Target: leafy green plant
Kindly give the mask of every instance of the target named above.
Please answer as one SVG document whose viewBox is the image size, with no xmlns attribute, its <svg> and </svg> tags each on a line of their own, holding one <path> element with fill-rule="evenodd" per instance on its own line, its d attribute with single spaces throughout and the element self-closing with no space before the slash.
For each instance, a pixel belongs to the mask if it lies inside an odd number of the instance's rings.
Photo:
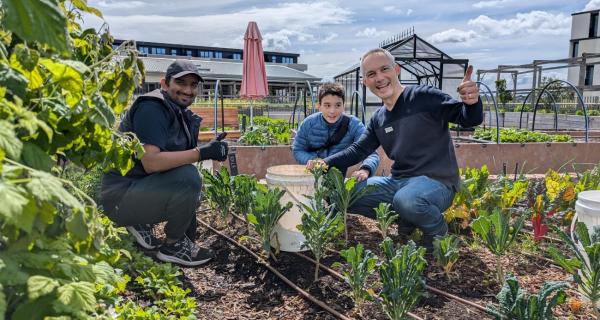
<svg viewBox="0 0 600 320">
<path fill-rule="evenodd" d="M 207 169 L 202 169 L 202 175 L 207 184 L 205 184 L 205 193 L 213 209 L 219 212 L 222 219 L 226 224 L 229 213 L 232 206 L 233 198 L 229 173 L 226 167 L 222 166 L 213 176 Z"/>
<path fill-rule="evenodd" d="M 337 168 L 333 167 L 328 169 L 328 171 L 324 179 L 324 184 L 328 190 L 329 202 L 333 203 L 335 207 L 343 217 L 343 220 L 345 241 L 348 241 L 347 218 L 347 210 L 354 202 L 366 193 L 368 188 L 363 188 L 359 189 L 356 176 L 346 180 L 342 173 Z"/>
<path fill-rule="evenodd" d="M 284 120 L 278 119 L 273 119 L 262 116 L 253 117 L 254 126 L 251 130 L 247 130 L 243 133 L 238 142 L 245 145 L 265 145 L 286 144 L 290 144 L 291 136 L 288 123 Z"/>
<path fill-rule="evenodd" d="M 411 241 L 397 249 L 394 248 L 391 238 L 386 238 L 381 245 L 385 258 L 379 267 L 379 272 L 382 284 L 382 289 L 378 296 L 382 299 L 383 309 L 390 319 L 396 320 L 403 319 L 406 314 L 417 304 L 424 292 L 425 284 L 422 274 L 427 262 L 424 258 L 425 248 L 417 247 L 415 243 Z"/>
<path fill-rule="evenodd" d="M 579 242 L 577 243 L 566 233 L 555 226 L 551 226 L 552 230 L 556 232 L 566 245 L 573 257 L 569 258 L 565 257 L 559 250 L 552 246 L 548 249 L 548 253 L 556 263 L 569 273 L 573 274 L 573 279 L 582 295 L 592 303 L 593 308 L 596 318 L 600 318 L 597 306 L 600 301 L 600 230 L 596 227 L 593 236 L 590 237 L 587 226 L 582 222 L 577 222 L 575 226 L 574 232 Z"/>
<path fill-rule="evenodd" d="M 275 190 L 260 191 L 256 192 L 255 199 L 251 208 L 251 213 L 247 214 L 247 218 L 248 222 L 255 226 L 255 230 L 259 235 L 262 241 L 262 248 L 266 257 L 272 256 L 275 258 L 271 250 L 271 237 L 275 226 L 279 219 L 292 207 L 292 203 L 288 202 L 285 206 L 281 205 L 280 201 L 285 193 L 285 190 L 273 189 Z"/>
<path fill-rule="evenodd" d="M 476 217 L 477 212 L 481 205 L 481 199 L 486 192 L 490 184 L 489 177 L 489 172 L 487 166 L 483 165 L 480 169 L 476 168 L 469 168 L 461 169 L 461 186 L 454 199 L 452 205 L 444 214 L 445 220 L 450 224 L 454 221 L 459 221 L 459 225 L 460 229 L 464 229 L 469 226 L 472 217 Z"/>
<path fill-rule="evenodd" d="M 566 135 L 554 134 L 555 135 L 521 129 L 505 128 L 500 128 L 500 143 L 515 143 L 538 142 L 572 142 L 573 140 L 570 135 Z M 496 142 L 497 132 L 496 128 L 487 129 L 481 128 L 476 128 L 473 137 L 477 139 L 492 141 Z"/>
<path fill-rule="evenodd" d="M 472 226 L 472 230 L 481 238 L 488 249 L 496 255 L 496 266 L 498 283 L 502 283 L 504 278 L 503 267 L 502 269 L 501 258 L 516 240 L 518 234 L 522 228 L 526 217 L 523 215 L 519 216 L 511 226 L 510 221 L 510 215 L 502 212 L 497 209 L 491 214 L 481 214 L 480 217 L 473 221 Z"/>
<path fill-rule="evenodd" d="M 521 288 L 517 279 L 514 275 L 510 274 L 506 277 L 504 285 L 497 297 L 500 306 L 488 305 L 487 309 L 489 313 L 499 320 L 504 319 L 527 320 L 549 320 L 554 319 L 552 308 L 565 302 L 568 295 L 562 290 L 568 286 L 563 282 L 544 282 L 544 283 L 538 294 L 527 295 L 526 291 Z"/>
<path fill-rule="evenodd" d="M 390 209 L 391 205 L 388 203 L 380 203 L 376 209 L 375 207 L 376 218 L 377 224 L 382 234 L 384 240 L 387 236 L 387 232 L 391 224 L 397 220 L 398 216 L 394 211 Z"/>
<path fill-rule="evenodd" d="M 107 310 L 102 306 L 113 302 L 117 291 L 123 287 L 124 277 L 106 261 L 113 261 L 120 254 L 105 245 L 107 228 L 103 225 L 94 199 L 80 190 L 70 181 L 57 176 L 56 160 L 69 160 L 73 165 L 88 169 L 97 167 L 118 169 L 123 174 L 133 166 L 133 157 L 143 155 L 143 149 L 134 136 L 115 132 L 114 127 L 118 115 L 129 103 L 134 90 L 143 77 L 143 66 L 132 43 L 128 41 L 113 51 L 113 39 L 106 29 L 82 29 L 78 19 L 84 12 L 103 17 L 99 10 L 87 6 L 86 1 L 70 1 L 68 10 L 64 1 L 32 1 L 4 0 L 0 4 L 0 267 L 0 316 L 12 319 L 34 319 L 46 317 L 67 317 L 80 318 L 101 317 Z"/>
<path fill-rule="evenodd" d="M 342 231 L 344 227 L 342 223 L 342 216 L 336 212 L 334 205 L 330 205 L 325 202 L 324 197 L 326 190 L 322 187 L 317 187 L 313 196 L 306 196 L 309 200 L 309 205 L 301 202 L 300 208 L 303 213 L 301 220 L 301 224 L 296 227 L 304 234 L 305 240 L 302 246 L 311 250 L 316 260 L 314 278 L 315 282 L 318 278 L 319 266 L 320 260 L 324 253 L 327 245 Z"/>
<path fill-rule="evenodd" d="M 459 254 L 461 241 L 459 237 L 452 234 L 450 234 L 442 238 L 435 239 L 433 243 L 433 255 L 435 259 L 437 264 L 443 269 L 446 276 L 450 279 L 450 273 L 455 263 L 459 258 Z"/>
<path fill-rule="evenodd" d="M 367 284 L 367 279 L 374 271 L 376 266 L 377 260 L 376 256 L 369 250 L 365 251 L 362 244 L 359 244 L 355 247 L 351 247 L 340 252 L 341 256 L 345 259 L 349 267 L 349 271 L 344 271 L 343 274 L 345 280 L 352 289 L 352 297 L 356 306 L 360 311 L 360 307 L 364 300 L 370 298 L 372 293 Z M 339 262 L 334 264 L 334 266 L 341 266 Z"/>
<path fill-rule="evenodd" d="M 233 199 L 233 206 L 236 211 L 246 217 L 250 212 L 251 207 L 254 200 L 254 195 L 256 192 L 258 183 L 255 177 L 247 175 L 241 174 L 240 175 L 234 176 L 231 180 L 231 187 Z M 250 232 L 250 224 L 248 224 L 248 232 Z"/>
</svg>

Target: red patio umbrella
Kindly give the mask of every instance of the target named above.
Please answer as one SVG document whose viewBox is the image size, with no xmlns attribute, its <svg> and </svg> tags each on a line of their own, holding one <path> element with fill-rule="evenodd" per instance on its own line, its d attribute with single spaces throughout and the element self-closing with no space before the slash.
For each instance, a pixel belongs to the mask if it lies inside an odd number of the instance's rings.
<svg viewBox="0 0 600 320">
<path fill-rule="evenodd" d="M 265 98 L 268 94 L 268 88 L 262 44 L 262 38 L 256 22 L 250 21 L 248 25 L 244 38 L 243 61 L 243 70 L 241 87 L 240 92 L 240 96 L 245 99 L 255 100 Z M 250 126 L 253 126 L 253 106 L 251 102 L 250 111 Z"/>
</svg>

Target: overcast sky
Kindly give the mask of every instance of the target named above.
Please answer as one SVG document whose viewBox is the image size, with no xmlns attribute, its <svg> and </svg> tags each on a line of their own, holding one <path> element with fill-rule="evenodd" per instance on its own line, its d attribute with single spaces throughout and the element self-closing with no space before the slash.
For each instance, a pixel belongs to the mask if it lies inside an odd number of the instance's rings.
<svg viewBox="0 0 600 320">
<path fill-rule="evenodd" d="M 300 63 L 309 64 L 308 73 L 321 77 L 332 77 L 358 61 L 362 53 L 401 31 L 414 26 L 414 32 L 454 58 L 468 58 L 475 68 L 489 69 L 501 64 L 519 64 L 530 63 L 535 59 L 556 59 L 568 57 L 572 13 L 600 7 L 600 0 L 502 0 L 480 1 L 476 0 L 328 1 L 323 0 L 300 2 L 222 0 L 218 1 L 177 0 L 139 0 L 133 1 L 111 0 L 89 0 L 91 6 L 101 9 L 113 35 L 117 38 L 172 43 L 239 48 L 243 48 L 243 37 L 248 21 L 256 21 L 263 36 L 263 45 L 266 50 L 300 53 Z M 87 17 L 86 25 L 99 26 L 99 22 Z"/>
</svg>

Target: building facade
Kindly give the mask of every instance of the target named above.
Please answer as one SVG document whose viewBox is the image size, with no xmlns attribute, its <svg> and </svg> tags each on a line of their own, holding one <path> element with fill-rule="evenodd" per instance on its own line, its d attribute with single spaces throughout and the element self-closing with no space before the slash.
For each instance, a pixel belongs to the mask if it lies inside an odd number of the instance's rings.
<svg viewBox="0 0 600 320">
<path fill-rule="evenodd" d="M 198 99 L 207 99 L 214 95 L 215 87 L 218 79 L 221 88 L 221 92 L 225 98 L 238 98 L 242 78 L 243 50 L 239 49 L 176 44 L 136 41 L 136 47 L 140 53 L 140 59 L 143 61 L 146 73 L 142 86 L 136 90 L 136 94 L 142 94 L 160 87 L 160 80 L 164 77 L 167 67 L 176 59 L 190 59 L 197 65 L 200 73 L 205 81 L 199 90 Z M 320 79 L 305 72 L 309 67 L 305 64 L 298 64 L 299 54 L 291 53 L 265 51 L 265 64 L 270 98 L 283 102 L 293 101 L 300 89 L 308 84 L 313 84 L 320 81 Z M 122 44 L 125 40 L 114 40 L 113 45 L 114 49 Z"/>
<path fill-rule="evenodd" d="M 584 96 L 600 96 L 600 58 L 587 58 L 586 55 L 600 53 L 600 43 L 599 20 L 600 9 L 596 10 L 579 12 L 572 14 L 572 21 L 570 42 L 568 54 L 570 58 L 582 58 L 583 60 L 581 64 L 569 68 L 568 73 L 568 81 L 577 86 Z"/>
</svg>

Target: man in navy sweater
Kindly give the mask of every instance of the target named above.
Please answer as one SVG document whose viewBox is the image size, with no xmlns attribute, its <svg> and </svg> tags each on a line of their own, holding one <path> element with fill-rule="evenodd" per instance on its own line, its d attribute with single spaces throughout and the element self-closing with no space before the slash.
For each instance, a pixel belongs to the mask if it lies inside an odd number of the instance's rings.
<svg viewBox="0 0 600 320">
<path fill-rule="evenodd" d="M 364 84 L 383 101 L 383 106 L 373 114 L 365 132 L 360 139 L 345 150 L 321 160 L 311 161 L 306 165 L 310 168 L 318 161 L 323 161 L 326 165 L 343 167 L 361 161 L 381 146 L 386 154 L 393 161 L 390 177 L 372 177 L 367 180 L 367 185 L 374 186 L 373 190 L 357 201 L 350 211 L 374 218 L 374 209 L 380 202 L 391 203 L 398 216 L 398 229 L 400 234 L 408 235 L 417 227 L 424 233 L 420 244 L 431 250 L 434 238 L 446 235 L 448 228 L 442 214 L 451 204 L 455 194 L 459 187 L 459 176 L 458 167 L 448 127 L 449 122 L 459 124 L 464 127 L 471 127 L 479 124 L 483 121 L 482 103 L 479 97 L 479 90 L 475 82 L 471 81 L 472 66 L 469 67 L 458 90 L 462 102 L 456 100 L 434 87 L 421 85 L 417 86 L 404 86 L 399 82 L 400 67 L 395 61 L 394 57 L 385 49 L 378 48 L 369 51 L 362 57 L 361 66 Z"/>
</svg>

